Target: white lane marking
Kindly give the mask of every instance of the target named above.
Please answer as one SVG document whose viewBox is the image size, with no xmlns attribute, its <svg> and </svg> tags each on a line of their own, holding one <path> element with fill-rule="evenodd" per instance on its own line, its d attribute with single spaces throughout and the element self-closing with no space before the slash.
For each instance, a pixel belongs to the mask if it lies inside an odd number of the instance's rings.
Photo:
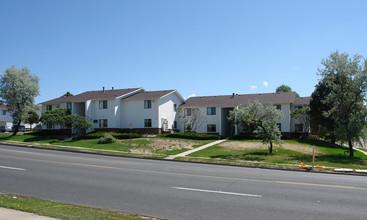
<svg viewBox="0 0 367 220">
<path fill-rule="evenodd" d="M 171 188 L 177 189 L 191 191 L 207 192 L 214 193 L 222 194 L 235 195 L 241 196 L 256 197 L 262 197 L 262 195 L 246 194 L 232 192 L 218 191 L 209 190 L 199 189 L 189 188 L 177 187 L 173 187 Z"/>
<path fill-rule="evenodd" d="M 1 166 L 0 167 L 1 168 L 8 169 L 17 170 L 24 171 L 27 169 L 13 167 Z"/>
</svg>

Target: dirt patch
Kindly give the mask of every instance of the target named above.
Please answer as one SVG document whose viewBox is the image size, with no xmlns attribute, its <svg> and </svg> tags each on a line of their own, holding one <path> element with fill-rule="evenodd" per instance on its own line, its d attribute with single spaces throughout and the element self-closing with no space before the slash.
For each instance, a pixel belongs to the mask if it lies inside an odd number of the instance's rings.
<svg viewBox="0 0 367 220">
<path fill-rule="evenodd" d="M 150 144 L 147 145 L 150 147 L 151 147 L 153 151 L 159 151 L 183 149 L 183 148 L 188 149 L 193 149 L 193 145 L 197 145 L 199 143 L 188 141 L 181 141 L 173 140 L 157 139 L 153 139 L 154 142 Z"/>
<path fill-rule="evenodd" d="M 263 144 L 260 142 L 252 142 L 234 141 L 227 141 L 217 145 L 223 147 L 224 147 L 230 150 L 236 150 L 253 149 L 267 149 L 267 146 Z"/>
<path fill-rule="evenodd" d="M 146 140 L 151 141 L 152 141 L 152 143 L 142 146 L 138 144 L 131 144 L 132 148 L 131 151 L 132 153 L 141 154 L 151 154 L 156 153 L 173 150 L 188 149 L 188 150 L 193 149 L 194 149 L 193 145 L 198 145 L 199 143 L 198 142 L 190 141 L 186 141 L 172 140 L 156 138 L 146 138 Z"/>
</svg>

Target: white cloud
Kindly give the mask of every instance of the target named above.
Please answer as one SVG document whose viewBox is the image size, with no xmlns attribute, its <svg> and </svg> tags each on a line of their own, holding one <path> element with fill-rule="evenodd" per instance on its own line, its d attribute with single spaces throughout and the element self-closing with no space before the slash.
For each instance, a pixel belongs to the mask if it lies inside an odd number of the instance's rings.
<svg viewBox="0 0 367 220">
<path fill-rule="evenodd" d="M 300 66 L 294 66 L 290 68 L 290 70 L 295 71 L 296 71 L 300 70 Z"/>
<path fill-rule="evenodd" d="M 268 87 L 268 82 L 266 81 L 264 81 L 263 84 L 265 87 Z"/>
<path fill-rule="evenodd" d="M 252 85 L 251 87 L 250 85 L 250 90 L 252 90 L 252 91 L 257 89 L 258 87 L 256 85 Z"/>
<path fill-rule="evenodd" d="M 189 95 L 187 98 L 187 99 L 191 97 L 195 97 L 197 95 L 193 93 L 194 94 Z"/>
</svg>

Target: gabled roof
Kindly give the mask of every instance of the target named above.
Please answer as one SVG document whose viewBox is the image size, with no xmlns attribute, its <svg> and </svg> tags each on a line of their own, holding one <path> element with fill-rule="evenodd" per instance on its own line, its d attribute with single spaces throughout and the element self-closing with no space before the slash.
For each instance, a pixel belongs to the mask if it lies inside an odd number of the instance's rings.
<svg viewBox="0 0 367 220">
<path fill-rule="evenodd" d="M 296 97 L 295 100 L 294 105 L 309 105 L 311 98 L 312 97 Z"/>
<path fill-rule="evenodd" d="M 256 100 L 263 104 L 279 104 L 294 103 L 296 98 L 296 92 L 288 92 L 286 93 L 273 93 L 251 94 L 244 94 L 240 95 L 236 94 L 232 95 L 214 96 L 210 96 L 192 97 L 186 100 L 182 107 L 195 107 L 206 106 L 211 107 L 209 106 L 216 107 L 235 107 L 239 105 L 245 105 L 250 103 Z"/>
<path fill-rule="evenodd" d="M 174 93 L 175 91 L 176 95 L 181 99 L 182 103 L 184 100 L 180 94 L 175 90 L 164 90 L 160 91 L 146 91 L 140 92 L 131 96 L 128 97 L 123 100 L 127 100 L 129 101 L 134 100 L 143 100 L 154 99 L 158 99 L 163 97 L 171 93 Z"/>
<path fill-rule="evenodd" d="M 73 96 L 65 97 L 61 97 L 54 99 L 41 103 L 39 103 L 44 105 L 47 104 L 58 104 L 62 102 L 84 102 L 88 100 L 92 100 L 111 99 L 115 99 L 129 94 L 130 93 L 141 90 L 145 91 L 141 88 L 130 88 L 128 89 L 119 89 L 107 90 L 89 91 Z"/>
</svg>

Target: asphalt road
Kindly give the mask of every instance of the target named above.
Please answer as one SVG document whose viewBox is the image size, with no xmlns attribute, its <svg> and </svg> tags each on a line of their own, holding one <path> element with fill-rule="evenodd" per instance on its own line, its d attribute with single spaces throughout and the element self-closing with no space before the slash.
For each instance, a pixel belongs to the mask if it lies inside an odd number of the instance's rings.
<svg viewBox="0 0 367 220">
<path fill-rule="evenodd" d="M 236 167 L 151 160 L 104 156 L 8 146 L 0 145 L 0 192 L 78 204 L 168 219 L 367 219 L 367 177 L 343 175 L 310 173 Z"/>
</svg>

